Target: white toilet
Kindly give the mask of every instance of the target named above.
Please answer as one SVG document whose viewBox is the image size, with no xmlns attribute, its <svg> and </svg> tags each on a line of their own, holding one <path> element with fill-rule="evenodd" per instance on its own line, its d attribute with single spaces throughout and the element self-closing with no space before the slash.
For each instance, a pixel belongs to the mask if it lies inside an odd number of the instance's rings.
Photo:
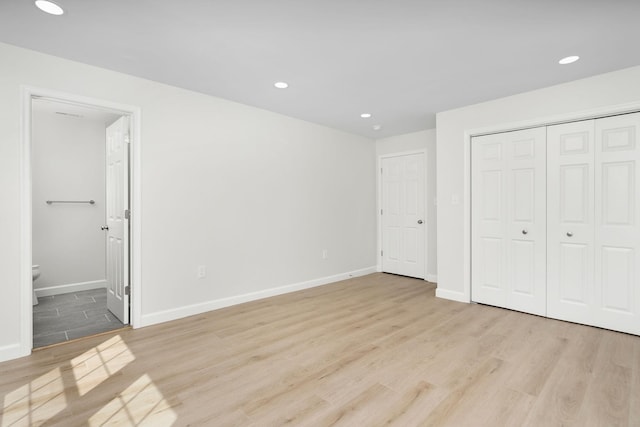
<svg viewBox="0 0 640 427">
<path fill-rule="evenodd" d="M 37 279 L 40 275 L 40 266 L 38 265 L 32 265 L 32 283 Z M 37 305 L 38 304 L 38 300 L 35 291 L 32 284 L 33 294 L 33 305 Z"/>
</svg>

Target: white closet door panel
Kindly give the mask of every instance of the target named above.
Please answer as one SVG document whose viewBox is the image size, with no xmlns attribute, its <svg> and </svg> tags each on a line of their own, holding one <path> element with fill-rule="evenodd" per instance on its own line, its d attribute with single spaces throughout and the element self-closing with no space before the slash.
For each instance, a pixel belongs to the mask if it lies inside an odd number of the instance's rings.
<svg viewBox="0 0 640 427">
<path fill-rule="evenodd" d="M 545 292 L 546 221 L 545 190 L 546 185 L 545 166 L 545 128 L 538 128 L 474 138 L 472 148 L 472 297 L 474 301 L 541 315 L 545 314 L 546 297 Z"/>
<path fill-rule="evenodd" d="M 507 296 L 508 289 L 506 269 L 507 235 L 506 177 L 508 165 L 506 155 L 506 140 L 503 133 L 472 138 L 472 145 L 472 300 L 501 307 L 508 307 Z"/>
<path fill-rule="evenodd" d="M 590 301 L 587 288 L 584 284 L 591 280 L 589 276 L 590 269 L 589 260 L 593 258 L 590 253 L 591 247 L 585 244 L 561 243 L 559 245 L 558 270 L 559 276 L 557 282 L 557 291 L 559 295 L 559 300 L 564 304 L 576 309 L 572 311 L 588 310 Z"/>
<path fill-rule="evenodd" d="M 479 275 L 477 284 L 489 293 L 493 292 L 500 293 L 500 295 L 496 295 L 495 298 L 502 297 L 504 293 L 503 271 L 504 267 L 503 263 L 504 253 L 503 244 L 504 240 L 499 238 L 483 237 L 479 241 L 480 255 L 478 270 Z"/>
<path fill-rule="evenodd" d="M 546 167 L 546 132 L 544 127 L 505 134 L 508 136 L 509 174 L 508 184 L 509 196 L 507 200 L 509 223 L 509 247 L 507 255 L 510 259 L 509 264 L 509 281 L 510 285 L 509 304 L 510 308 L 540 315 L 546 315 Z"/>
<path fill-rule="evenodd" d="M 595 269 L 594 324 L 603 327 L 636 334 L 640 334 L 640 280 L 638 269 L 640 265 L 640 215 L 637 204 L 640 197 L 640 171 L 637 166 L 640 162 L 640 113 L 636 113 L 600 119 L 596 120 L 595 201 L 596 205 L 595 216 Z"/>
<path fill-rule="evenodd" d="M 551 126 L 547 127 L 547 177 L 548 181 L 547 196 L 548 215 L 547 224 L 548 229 L 547 250 L 547 313 L 549 317 L 590 324 L 592 316 L 594 260 L 593 252 L 594 238 L 594 156 L 594 121 L 590 120 L 580 122 Z"/>
<path fill-rule="evenodd" d="M 511 273 L 512 290 L 515 295 L 531 298 L 535 296 L 535 278 L 535 259 L 536 247 L 535 243 L 521 240 L 512 240 L 510 250 L 513 257 L 512 274 Z"/>
</svg>

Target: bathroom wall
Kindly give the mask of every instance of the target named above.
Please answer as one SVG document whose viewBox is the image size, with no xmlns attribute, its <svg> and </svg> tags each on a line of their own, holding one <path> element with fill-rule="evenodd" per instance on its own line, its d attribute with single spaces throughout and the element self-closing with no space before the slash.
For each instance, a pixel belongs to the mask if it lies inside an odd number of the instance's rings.
<svg viewBox="0 0 640 427">
<path fill-rule="evenodd" d="M 33 284 L 39 296 L 105 286 L 105 232 L 100 229 L 105 220 L 105 121 L 105 117 L 89 117 L 78 111 L 69 112 L 69 108 L 62 104 L 38 100 L 33 105 L 33 263 L 41 266 L 41 277 Z M 45 200 L 87 200 L 94 199 L 96 204 L 46 204 Z"/>
</svg>

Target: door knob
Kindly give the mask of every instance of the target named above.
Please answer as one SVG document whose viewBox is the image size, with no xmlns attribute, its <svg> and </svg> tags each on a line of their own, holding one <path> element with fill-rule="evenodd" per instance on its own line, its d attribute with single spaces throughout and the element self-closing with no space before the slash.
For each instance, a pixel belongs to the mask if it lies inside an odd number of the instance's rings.
<svg viewBox="0 0 640 427">
<path fill-rule="evenodd" d="M 573 233 L 572 232 L 568 232 L 565 234 L 569 237 L 572 237 L 573 235 Z"/>
<path fill-rule="evenodd" d="M 423 220 L 418 220 L 417 223 L 419 224 L 423 224 Z"/>
<path fill-rule="evenodd" d="M 109 226 L 107 225 L 103 225 L 102 227 L 101 225 L 101 230 L 109 230 Z"/>
<path fill-rule="evenodd" d="M 524 235 L 528 234 L 528 230 L 524 229 L 522 231 L 523 236 Z"/>
</svg>

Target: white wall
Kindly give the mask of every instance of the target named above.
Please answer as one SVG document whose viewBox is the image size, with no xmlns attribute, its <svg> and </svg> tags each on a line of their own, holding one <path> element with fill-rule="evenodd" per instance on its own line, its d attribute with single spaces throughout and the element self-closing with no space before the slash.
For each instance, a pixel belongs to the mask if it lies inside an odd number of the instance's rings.
<svg viewBox="0 0 640 427">
<path fill-rule="evenodd" d="M 40 265 L 41 276 L 34 284 L 35 289 L 68 285 L 86 282 L 105 282 L 105 232 L 100 229 L 105 220 L 105 121 L 56 114 L 53 109 L 38 108 L 37 103 L 43 101 L 34 101 L 32 136 L 32 190 L 33 194 L 32 215 L 33 230 L 32 243 L 33 263 Z M 46 204 L 46 200 L 92 200 L 96 201 L 95 205 L 85 204 Z"/>
<path fill-rule="evenodd" d="M 0 301 L 0 359 L 10 357 L 20 345 L 19 324 L 24 317 L 19 304 L 19 251 L 20 85 L 34 86 L 141 107 L 142 115 L 142 265 L 142 324 L 147 324 L 212 308 L 225 299 L 253 293 L 268 294 L 273 288 L 295 284 L 313 284 L 351 272 L 374 271 L 376 262 L 375 193 L 375 144 L 371 140 L 255 108 L 106 70 L 6 45 L 0 43 L 0 136 L 0 201 L 0 224 L 7 224 L 0 245 L 0 284 L 4 292 Z M 197 265 L 207 265 L 207 278 L 196 279 Z M 329 251 L 329 259 L 322 260 L 322 249 Z"/>
<path fill-rule="evenodd" d="M 634 67 L 593 77 L 454 110 L 437 114 L 437 150 L 438 156 L 437 183 L 438 205 L 437 209 L 438 225 L 438 296 L 465 301 L 470 301 L 469 275 L 468 230 L 469 207 L 468 156 L 468 135 L 472 133 L 547 123 L 571 116 L 575 118 L 591 113 L 595 110 L 640 101 L 640 67 Z M 459 203 L 454 203 L 457 197 Z"/>
<path fill-rule="evenodd" d="M 426 273 L 426 279 L 433 282 L 437 282 L 437 229 L 436 206 L 436 129 L 430 129 L 428 130 L 376 140 L 376 155 L 378 159 L 384 155 L 401 153 L 419 150 L 426 150 L 427 163 L 426 166 L 426 198 L 427 208 L 425 221 L 427 226 L 426 241 L 427 256 Z M 376 253 L 380 253 L 380 247 Z M 376 212 L 380 212 L 378 207 Z"/>
</svg>

